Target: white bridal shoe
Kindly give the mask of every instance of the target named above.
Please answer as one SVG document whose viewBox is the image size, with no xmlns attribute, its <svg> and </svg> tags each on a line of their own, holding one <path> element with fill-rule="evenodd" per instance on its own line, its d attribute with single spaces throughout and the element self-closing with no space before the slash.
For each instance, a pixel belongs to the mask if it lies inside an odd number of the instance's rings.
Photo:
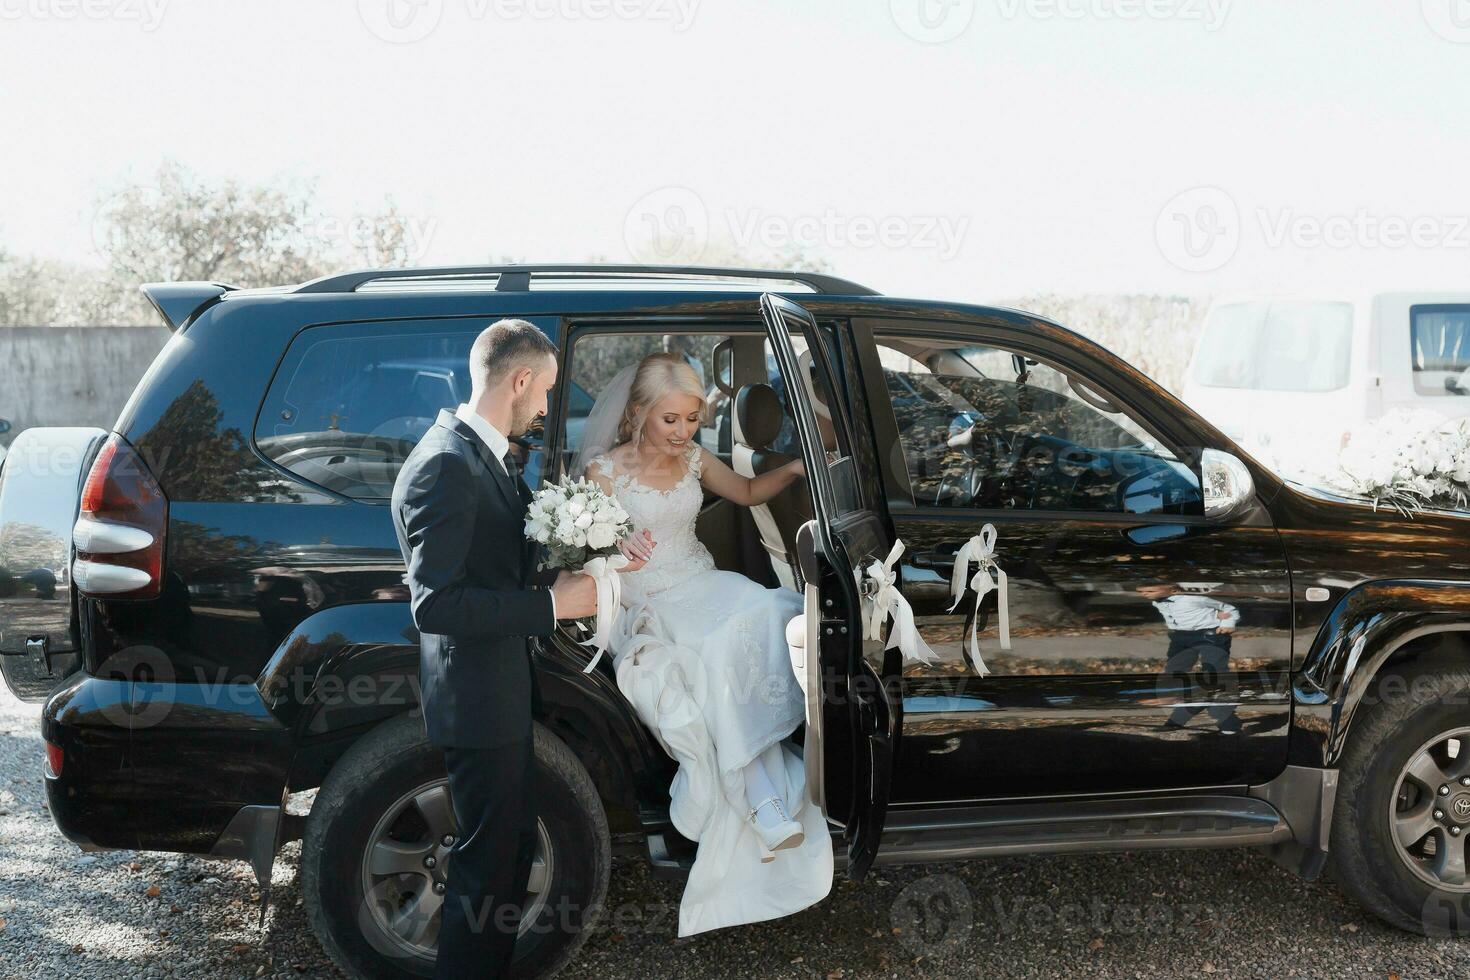
<svg viewBox="0 0 1470 980">
<path fill-rule="evenodd" d="M 804 831 L 802 825 L 789 817 L 786 813 L 783 801 L 777 797 L 770 797 L 749 813 L 750 817 L 767 853 L 762 855 L 762 862 L 767 863 L 774 859 L 774 852 L 800 846 L 804 841 Z"/>
</svg>

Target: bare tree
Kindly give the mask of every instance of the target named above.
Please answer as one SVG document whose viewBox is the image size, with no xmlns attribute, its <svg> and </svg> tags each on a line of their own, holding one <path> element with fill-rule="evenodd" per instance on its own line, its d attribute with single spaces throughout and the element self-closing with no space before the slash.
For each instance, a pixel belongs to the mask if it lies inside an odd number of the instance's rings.
<svg viewBox="0 0 1470 980">
<path fill-rule="evenodd" d="M 148 281 L 211 280 L 247 287 L 299 282 L 349 265 L 398 266 L 411 261 L 424 243 L 413 240 L 423 232 L 389 198 L 378 212 L 330 215 L 317 206 L 312 182 L 253 185 L 234 180 L 207 180 L 169 161 L 146 180 L 123 183 L 97 200 L 92 226 L 94 242 L 104 261 L 102 268 L 38 258 L 17 258 L 0 252 L 0 325 L 92 325 L 153 323 L 154 315 L 136 289 Z"/>
</svg>

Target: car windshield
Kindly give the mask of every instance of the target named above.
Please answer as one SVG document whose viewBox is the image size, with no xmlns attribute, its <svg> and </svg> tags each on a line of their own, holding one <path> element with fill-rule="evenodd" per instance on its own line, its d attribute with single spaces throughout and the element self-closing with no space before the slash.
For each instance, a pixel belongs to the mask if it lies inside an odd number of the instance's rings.
<svg viewBox="0 0 1470 980">
<path fill-rule="evenodd" d="M 1309 392 L 1333 391 L 1347 385 L 1352 345 L 1352 306 L 1341 302 L 1276 302 L 1240 302 L 1215 307 L 1200 338 L 1193 371 L 1194 382 L 1211 387 Z"/>
</svg>

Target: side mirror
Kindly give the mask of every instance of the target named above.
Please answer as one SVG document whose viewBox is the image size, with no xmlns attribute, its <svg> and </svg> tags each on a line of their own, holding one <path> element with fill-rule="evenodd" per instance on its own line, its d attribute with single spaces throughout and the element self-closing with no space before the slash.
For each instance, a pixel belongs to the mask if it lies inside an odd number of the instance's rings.
<svg viewBox="0 0 1470 980">
<path fill-rule="evenodd" d="M 1254 485 L 1250 473 L 1241 460 L 1229 453 L 1213 449 L 1205 449 L 1201 456 L 1201 472 L 1203 487 L 1205 516 L 1209 518 L 1223 520 L 1237 515 L 1249 507 L 1254 497 Z"/>
</svg>

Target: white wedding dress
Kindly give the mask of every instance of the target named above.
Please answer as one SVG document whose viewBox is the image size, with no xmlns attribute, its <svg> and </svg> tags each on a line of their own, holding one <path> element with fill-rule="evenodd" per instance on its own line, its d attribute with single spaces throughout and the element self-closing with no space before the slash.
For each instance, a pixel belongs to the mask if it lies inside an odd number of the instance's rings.
<svg viewBox="0 0 1470 980">
<path fill-rule="evenodd" d="M 652 557 L 640 571 L 621 574 L 623 611 L 610 642 L 619 687 L 679 768 L 671 787 L 671 819 L 679 833 L 699 846 L 681 902 L 678 936 L 788 915 L 816 903 L 829 894 L 833 876 L 833 852 L 825 818 L 807 797 L 802 759 L 783 742 L 804 718 L 804 697 L 793 675 L 784 626 L 802 610 L 802 597 L 787 588 L 768 589 L 742 575 L 716 569 L 711 554 L 696 537 L 696 520 L 702 504 L 700 450 L 696 445 L 686 457 L 687 473 L 669 490 L 652 489 L 618 468 L 609 455 L 597 455 L 588 468 L 589 475 L 605 477 L 637 530 L 648 529 L 656 542 Z M 787 805 L 789 816 L 804 827 L 804 843 L 769 855 L 751 823 L 743 770 L 758 759 Z"/>
</svg>

